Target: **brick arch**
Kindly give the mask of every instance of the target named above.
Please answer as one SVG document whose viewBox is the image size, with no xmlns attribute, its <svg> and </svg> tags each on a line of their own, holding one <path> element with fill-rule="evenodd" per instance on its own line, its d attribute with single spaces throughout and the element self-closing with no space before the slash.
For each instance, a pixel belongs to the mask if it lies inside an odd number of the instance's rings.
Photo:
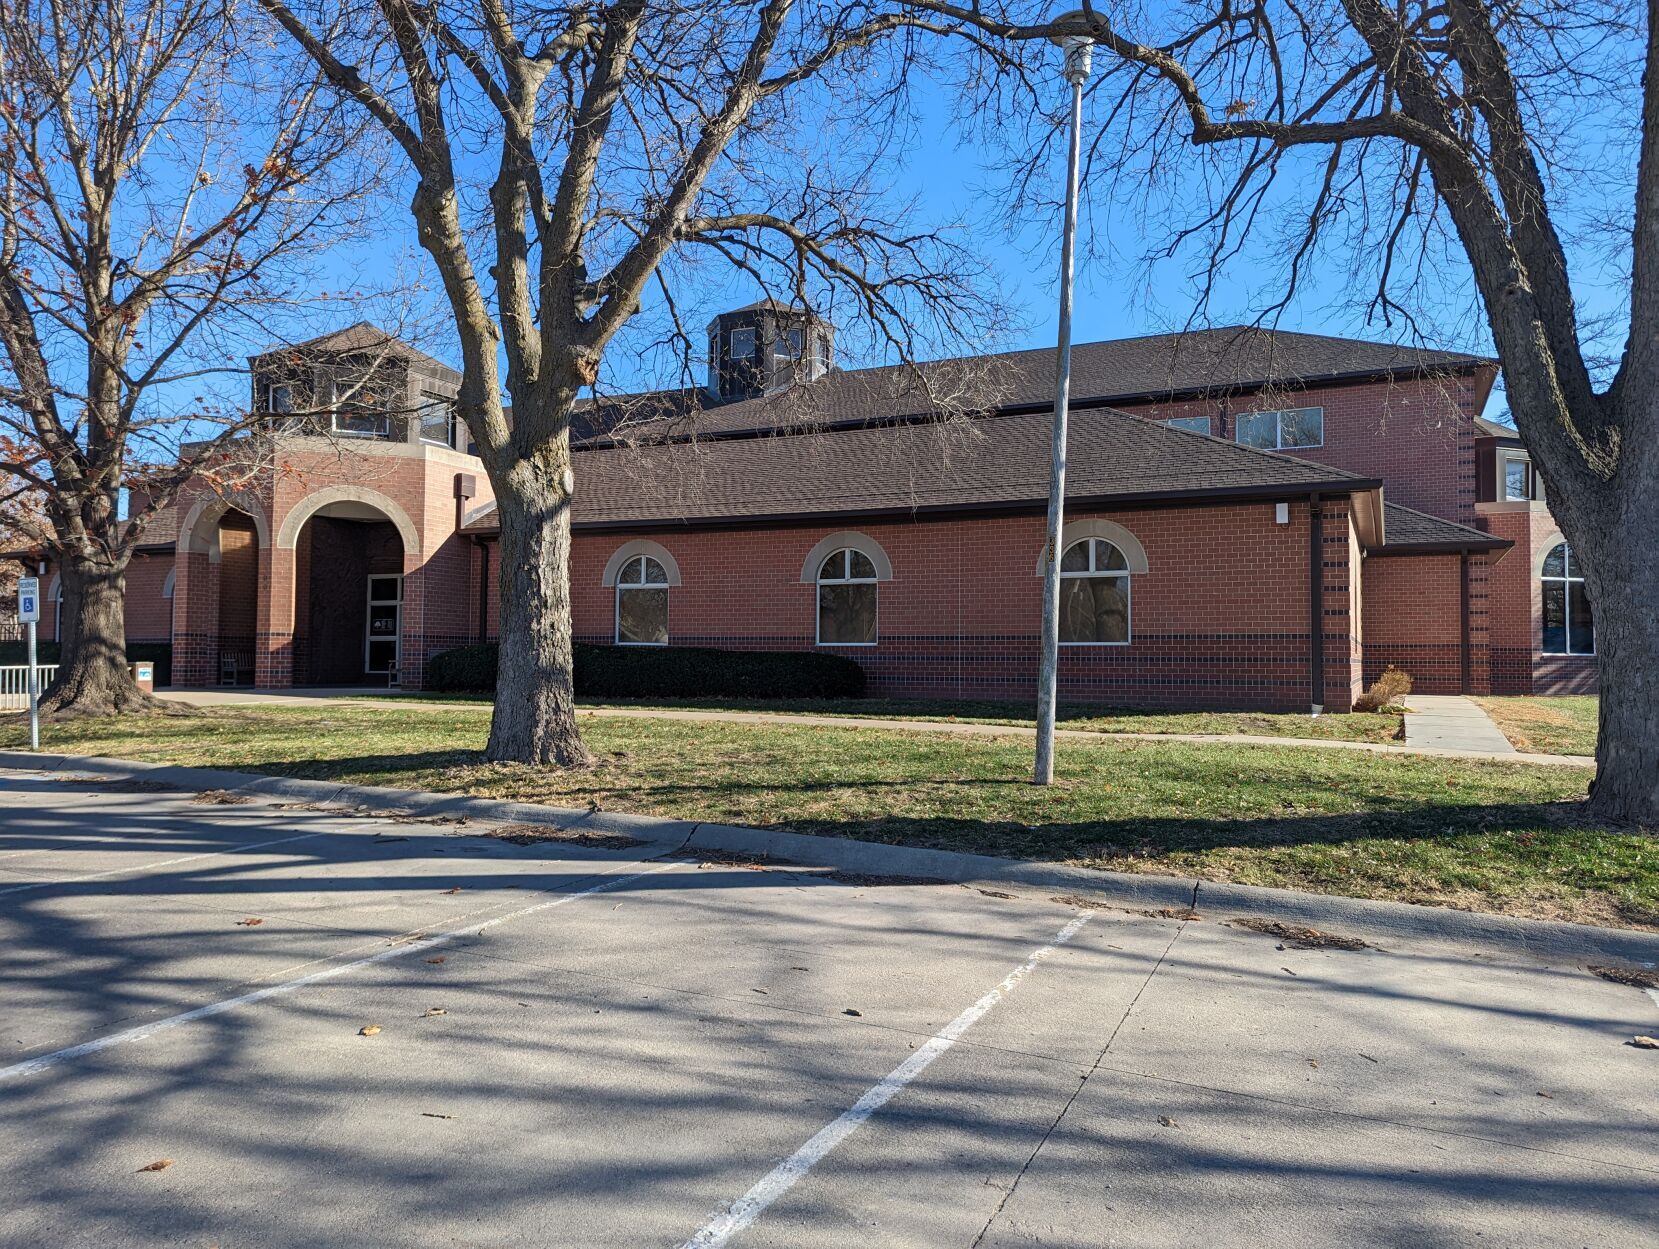
<svg viewBox="0 0 1659 1249">
<path fill-rule="evenodd" d="M 650 556 L 663 566 L 670 587 L 681 585 L 681 574 L 676 560 L 668 550 L 656 542 L 644 539 L 636 539 L 623 544 L 611 556 L 604 570 L 601 583 L 605 588 L 614 586 L 619 573 L 627 561 L 640 555 Z"/>
<path fill-rule="evenodd" d="M 1079 519 L 1063 526 L 1058 553 L 1062 554 L 1073 544 L 1087 538 L 1099 538 L 1112 544 L 1124 555 L 1130 573 L 1146 573 L 1150 568 L 1144 548 L 1136 537 L 1125 527 L 1104 519 Z M 1039 555 L 1035 570 L 1037 575 L 1043 575 L 1047 556 L 1045 551 Z"/>
<path fill-rule="evenodd" d="M 264 512 L 250 496 L 237 494 L 226 497 L 211 495 L 198 500 L 190 509 L 180 527 L 175 549 L 180 553 L 195 551 L 208 553 L 216 558 L 217 546 L 211 535 L 225 513 L 233 509 L 247 514 L 254 522 L 259 548 L 270 548 L 271 540 L 268 522 Z"/>
<path fill-rule="evenodd" d="M 843 548 L 850 548 L 866 556 L 875 568 L 877 581 L 890 581 L 894 578 L 891 561 L 880 544 L 865 534 L 855 531 L 841 531 L 827 536 L 815 545 L 807 555 L 802 566 L 800 581 L 806 584 L 815 584 L 823 561 L 832 553 Z"/>
<path fill-rule="evenodd" d="M 389 497 L 379 492 L 361 487 L 340 485 L 326 488 L 306 496 L 284 519 L 278 531 L 275 544 L 278 550 L 293 550 L 306 521 L 330 504 L 338 502 L 355 502 L 378 510 L 398 531 L 406 556 L 419 554 L 422 549 L 419 533 L 405 511 Z"/>
<path fill-rule="evenodd" d="M 1543 577 L 1543 566 L 1550 553 L 1558 546 L 1563 545 L 1570 546 L 1565 537 L 1558 531 L 1537 547 L 1535 556 L 1533 560 L 1533 578 L 1535 582 Z"/>
</svg>

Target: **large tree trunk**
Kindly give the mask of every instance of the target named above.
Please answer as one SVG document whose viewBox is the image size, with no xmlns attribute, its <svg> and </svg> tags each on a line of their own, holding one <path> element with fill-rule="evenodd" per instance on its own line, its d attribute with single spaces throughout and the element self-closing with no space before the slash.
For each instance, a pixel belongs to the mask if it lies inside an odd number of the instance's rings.
<svg viewBox="0 0 1659 1249">
<path fill-rule="evenodd" d="M 101 564 L 68 557 L 60 566 L 61 603 L 59 609 L 61 648 L 58 672 L 41 701 L 42 712 L 60 717 L 165 710 L 166 704 L 137 688 L 129 673 L 125 650 L 124 596 L 127 559 Z"/>
<path fill-rule="evenodd" d="M 1596 777 L 1591 794 L 1591 811 L 1601 819 L 1659 830 L 1659 551 L 1649 526 L 1611 525 L 1597 532 L 1602 536 L 1591 573 L 1600 695 Z"/>
<path fill-rule="evenodd" d="M 500 530 L 499 610 L 499 661 L 496 698 L 486 756 L 489 760 L 580 767 L 592 762 L 580 737 L 575 714 L 569 582 L 570 536 L 568 451 L 563 457 L 550 455 L 519 463 L 497 495 Z"/>
</svg>

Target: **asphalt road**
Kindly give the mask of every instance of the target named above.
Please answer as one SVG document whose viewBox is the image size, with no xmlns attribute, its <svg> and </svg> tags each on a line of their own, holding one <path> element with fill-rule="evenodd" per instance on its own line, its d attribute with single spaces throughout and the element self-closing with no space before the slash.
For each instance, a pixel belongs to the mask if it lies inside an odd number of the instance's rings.
<svg viewBox="0 0 1659 1249">
<path fill-rule="evenodd" d="M 213 806 L 127 784 L 6 772 L 0 775 L 0 1239 L 3 1247 L 294 1246 L 826 1247 L 1654 1246 L 1659 1230 L 1659 1054 L 1626 1043 L 1659 1030 L 1659 997 L 1586 974 L 1442 949 L 1297 949 L 1211 914 L 1188 922 L 953 886 L 866 881 L 546 842 L 523 847 L 462 828 L 260 803 Z"/>
</svg>

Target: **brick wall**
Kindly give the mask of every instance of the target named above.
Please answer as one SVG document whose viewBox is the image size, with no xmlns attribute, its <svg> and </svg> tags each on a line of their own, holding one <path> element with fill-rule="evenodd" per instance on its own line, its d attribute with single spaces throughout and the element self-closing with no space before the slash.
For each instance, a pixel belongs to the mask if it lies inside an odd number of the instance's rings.
<svg viewBox="0 0 1659 1249">
<path fill-rule="evenodd" d="M 1486 386 L 1474 375 L 1448 378 L 1355 383 L 1299 389 L 1277 388 L 1254 395 L 1158 404 L 1121 404 L 1122 409 L 1156 420 L 1185 416 L 1210 416 L 1212 435 L 1234 440 L 1236 413 L 1289 407 L 1319 406 L 1325 409 L 1325 441 L 1322 447 L 1288 453 L 1364 476 L 1383 479 L 1388 500 L 1469 525 L 1475 517 L 1476 480 L 1473 419 Z"/>
<path fill-rule="evenodd" d="M 1132 577 L 1132 640 L 1128 646 L 1063 647 L 1060 674 L 1061 697 L 1071 701 L 1301 709 L 1310 703 L 1309 513 L 1305 503 L 1290 504 L 1290 524 L 1275 524 L 1273 502 L 1073 514 L 1072 521 L 1099 515 L 1129 529 L 1146 549 L 1150 571 Z M 1044 531 L 1041 515 L 874 523 L 858 529 L 883 546 L 895 575 L 879 587 L 879 642 L 873 647 L 823 647 L 861 662 L 877 695 L 1019 699 L 1034 698 L 1041 591 L 1037 565 Z M 659 542 L 676 558 L 684 583 L 670 592 L 670 639 L 673 644 L 756 649 L 814 649 L 816 586 L 801 583 L 802 561 L 820 538 L 847 526 L 833 522 L 773 528 L 575 535 L 572 583 L 574 629 L 579 640 L 609 644 L 614 632 L 614 591 L 601 585 L 604 566 L 618 546 L 638 536 Z M 1355 585 L 1348 574 L 1351 539 L 1345 505 L 1330 507 L 1327 519 L 1327 706 L 1345 711 L 1358 676 L 1358 644 L 1350 622 Z M 493 637 L 497 567 L 492 549 L 489 607 Z"/>
<path fill-rule="evenodd" d="M 163 596 L 167 578 L 173 567 L 173 557 L 166 553 L 142 553 L 134 556 L 127 573 L 125 607 L 127 638 L 129 642 L 164 643 L 170 640 L 172 632 L 172 599 Z"/>
<path fill-rule="evenodd" d="M 1415 690 L 1428 694 L 1462 693 L 1461 598 L 1461 560 L 1457 554 L 1374 557 L 1367 560 L 1364 569 L 1365 620 L 1365 681 L 1375 682 L 1385 667 L 1393 665 L 1412 675 Z"/>
</svg>

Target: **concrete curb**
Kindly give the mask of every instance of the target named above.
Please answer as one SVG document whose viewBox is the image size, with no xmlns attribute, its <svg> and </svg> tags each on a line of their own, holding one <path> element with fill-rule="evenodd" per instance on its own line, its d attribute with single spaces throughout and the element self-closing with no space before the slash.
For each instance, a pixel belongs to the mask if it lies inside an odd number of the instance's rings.
<svg viewBox="0 0 1659 1249">
<path fill-rule="evenodd" d="M 1640 932 L 1186 878 L 1111 872 L 965 853 L 632 814 L 581 810 L 473 797 L 95 757 L 0 751 L 0 770 L 73 772 L 139 778 L 189 790 L 225 789 L 269 798 L 367 808 L 373 812 L 469 818 L 502 823 L 541 823 L 572 831 L 625 836 L 665 853 L 681 849 L 743 855 L 879 878 L 895 877 L 973 885 L 1003 885 L 1082 896 L 1098 903 L 1130 909 L 1200 909 L 1211 919 L 1245 914 L 1341 930 L 1386 942 L 1400 939 L 1475 946 L 1542 961 L 1599 960 L 1659 964 L 1659 933 Z"/>
</svg>

